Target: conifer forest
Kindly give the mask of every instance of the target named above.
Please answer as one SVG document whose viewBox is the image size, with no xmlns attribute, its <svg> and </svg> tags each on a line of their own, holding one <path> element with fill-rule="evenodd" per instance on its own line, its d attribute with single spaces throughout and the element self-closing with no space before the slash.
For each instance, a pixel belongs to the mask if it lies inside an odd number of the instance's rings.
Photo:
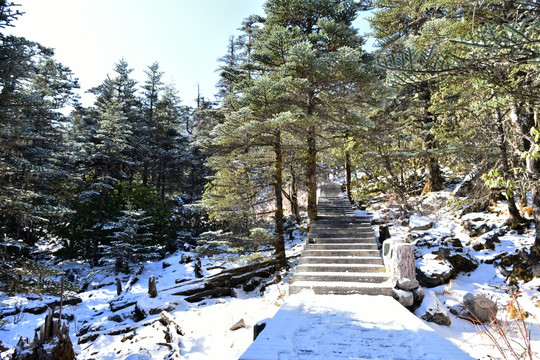
<svg viewBox="0 0 540 360">
<path fill-rule="evenodd" d="M 339 182 L 352 207 L 366 211 L 376 198 L 393 204 L 392 222 L 400 224 L 419 212 L 419 200 L 460 185 L 460 193 L 442 205 L 461 214 L 489 212 L 498 202 L 506 231 L 529 234 L 529 242 L 521 249 L 528 262 L 524 272 L 507 277 L 518 283 L 540 277 L 540 77 L 540 1 L 532 0 L 459 1 L 455 0 L 265 0 L 262 15 L 252 15 L 239 24 L 240 33 L 229 38 L 218 61 L 216 94 L 199 95 L 196 106 L 184 105 L 175 87 L 166 83 L 158 60 L 147 66 L 145 82 L 135 81 L 129 58 L 118 60 L 96 88 L 82 89 L 94 95 L 93 105 L 83 105 L 74 91 L 79 88 L 77 76 L 45 45 L 9 33 L 24 14 L 14 0 L 0 0 L 0 286 L 1 298 L 70 298 L 96 287 L 93 281 L 99 274 L 122 283 L 118 296 L 143 278 L 144 270 L 150 263 L 170 266 L 169 257 L 194 267 L 193 279 L 206 277 L 210 268 L 261 268 L 272 263 L 270 273 L 285 276 L 291 265 L 288 241 L 307 232 L 317 217 L 318 188 L 327 181 Z M 2 305 L 0 353 L 18 359 L 31 359 L 13 351 L 14 344 L 2 336 L 2 329 L 16 318 Z M 360 15 L 368 17 L 372 32 L 363 35 L 351 24 Z M 221 282 L 210 291 L 213 297 L 225 296 Z M 367 37 L 375 38 L 374 51 L 364 50 Z M 76 354 L 85 358 L 83 346 L 76 345 Z M 85 333 L 70 338 L 80 343 Z"/>
</svg>

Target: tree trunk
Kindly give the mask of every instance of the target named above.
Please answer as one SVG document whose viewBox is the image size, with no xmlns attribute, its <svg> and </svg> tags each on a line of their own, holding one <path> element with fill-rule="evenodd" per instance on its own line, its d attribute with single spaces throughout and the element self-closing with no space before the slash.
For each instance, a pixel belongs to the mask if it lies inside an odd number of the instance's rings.
<svg viewBox="0 0 540 360">
<path fill-rule="evenodd" d="M 346 181 L 346 193 L 347 197 L 352 204 L 351 187 L 351 168 L 350 153 L 346 150 L 345 157 L 345 161 Z"/>
<path fill-rule="evenodd" d="M 535 226 L 536 229 L 535 240 L 533 247 L 533 251 L 540 257 L 540 182 L 539 178 L 533 186 L 532 191 L 532 199 L 534 212 Z"/>
<path fill-rule="evenodd" d="M 291 178 L 292 176 L 291 185 L 291 208 L 293 215 L 294 213 L 296 223 L 300 226 L 301 222 L 300 211 L 298 201 L 298 185 L 297 178 L 296 174 L 294 170 L 294 165 L 291 165 Z"/>
<path fill-rule="evenodd" d="M 426 180 L 425 185 L 422 191 L 422 194 L 427 194 L 433 191 L 439 191 L 443 189 L 444 178 L 442 176 L 437 158 L 430 153 L 437 148 L 434 137 L 427 129 L 431 128 L 436 122 L 436 117 L 429 109 L 431 98 L 431 91 L 429 82 L 424 82 L 420 85 L 419 96 L 424 105 L 421 108 L 422 116 L 421 124 L 422 128 L 421 130 L 424 134 L 422 138 L 424 145 L 426 173 Z"/>
<path fill-rule="evenodd" d="M 531 136 L 531 131 L 534 127 L 539 128 L 540 126 L 539 120 L 535 118 L 535 112 L 531 109 L 526 109 L 526 106 L 522 104 L 512 104 L 510 118 L 514 126 L 522 136 L 525 151 L 534 152 L 536 147 L 540 145 L 538 140 Z M 526 169 L 527 175 L 532 184 L 531 188 L 533 197 L 532 202 L 536 231 L 534 244 L 532 248 L 533 252 L 540 256 L 540 160 L 530 156 L 526 157 Z"/>
<path fill-rule="evenodd" d="M 307 188 L 308 202 L 307 207 L 308 223 L 309 227 L 315 220 L 317 216 L 317 156 L 316 139 L 315 137 L 316 133 L 315 126 L 311 125 L 308 129 L 307 134 Z"/>
<path fill-rule="evenodd" d="M 496 120 L 498 135 L 498 146 L 501 151 L 501 155 L 503 175 L 505 179 L 511 178 L 510 169 L 508 158 L 507 145 L 507 139 L 503 124 L 503 118 L 500 109 L 496 109 Z M 510 218 L 508 220 L 511 228 L 515 227 L 522 223 L 523 223 L 523 219 L 516 205 L 514 196 L 514 192 L 512 190 L 507 192 L 507 201 Z"/>
<path fill-rule="evenodd" d="M 148 162 L 146 161 L 144 161 L 143 166 L 142 181 L 144 186 L 147 186 L 148 180 Z"/>
<path fill-rule="evenodd" d="M 283 204 L 283 197 L 282 193 L 283 189 L 283 164 L 281 144 L 281 134 L 279 130 L 275 134 L 274 150 L 275 156 L 274 183 L 274 187 L 276 199 L 275 210 L 275 254 L 280 267 L 286 267 L 286 259 L 284 235 Z"/>
<path fill-rule="evenodd" d="M 437 158 L 433 156 L 429 153 L 430 150 L 435 149 L 431 134 L 425 139 L 425 143 L 424 149 L 426 152 L 425 158 L 426 174 L 426 181 L 423 189 L 421 194 L 427 194 L 433 191 L 439 191 L 443 189 L 444 178 L 442 176 L 439 164 Z"/>
</svg>

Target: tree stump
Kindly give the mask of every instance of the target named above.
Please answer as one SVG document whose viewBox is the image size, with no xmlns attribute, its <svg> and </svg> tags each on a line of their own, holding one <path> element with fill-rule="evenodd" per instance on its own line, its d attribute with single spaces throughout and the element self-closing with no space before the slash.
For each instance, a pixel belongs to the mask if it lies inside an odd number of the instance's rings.
<svg viewBox="0 0 540 360">
<path fill-rule="evenodd" d="M 197 278 L 201 278 L 203 277 L 202 270 L 202 264 L 200 259 L 198 258 L 195 262 L 194 269 L 195 277 Z"/>
<path fill-rule="evenodd" d="M 117 295 L 120 296 L 122 292 L 122 287 L 121 280 L 118 278 L 116 278 L 116 283 Z"/>
<path fill-rule="evenodd" d="M 49 312 L 42 327 L 35 333 L 34 340 L 28 344 L 28 339 L 21 337 L 13 354 L 12 360 L 72 360 L 76 359 L 71 340 L 69 336 L 69 327 L 60 320 L 56 321 L 53 320 L 53 311 L 49 307 Z"/>
<path fill-rule="evenodd" d="M 155 277 L 153 274 L 151 277 L 150 275 L 148 286 L 148 293 L 151 298 L 153 298 L 157 297 L 158 293 L 156 283 Z"/>
</svg>

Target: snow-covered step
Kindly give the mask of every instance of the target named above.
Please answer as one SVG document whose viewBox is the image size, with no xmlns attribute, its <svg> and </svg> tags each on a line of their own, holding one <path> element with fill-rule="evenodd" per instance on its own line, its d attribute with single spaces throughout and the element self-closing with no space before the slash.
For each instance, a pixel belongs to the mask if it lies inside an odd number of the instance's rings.
<svg viewBox="0 0 540 360">
<path fill-rule="evenodd" d="M 293 276 L 291 280 L 293 284 L 299 281 L 312 281 L 347 282 L 370 283 L 381 283 L 386 281 L 390 278 L 387 274 L 383 273 L 354 273 L 332 272 L 311 272 L 307 273 L 297 273 Z"/>
<path fill-rule="evenodd" d="M 375 263 L 375 259 L 379 260 L 376 263 L 382 262 L 382 258 L 380 256 L 379 251 L 375 252 L 367 250 L 353 250 L 348 249 L 344 250 L 305 250 L 302 252 L 302 256 L 333 256 L 356 257 L 361 257 L 365 259 L 366 263 Z"/>
<path fill-rule="evenodd" d="M 316 220 L 314 224 L 311 225 L 311 227 L 316 226 L 316 227 L 331 226 L 355 226 L 370 227 L 371 225 L 369 221 L 363 221 L 365 220 L 360 221 L 348 219 L 343 219 L 337 218 L 335 219 Z"/>
<path fill-rule="evenodd" d="M 364 243 L 371 244 L 375 244 L 375 237 L 371 234 L 367 234 L 362 236 L 346 237 L 321 237 L 317 236 L 312 238 L 308 233 L 308 244 L 323 244 L 346 243 L 355 243 L 360 244 Z"/>
<path fill-rule="evenodd" d="M 302 255 L 299 260 L 298 264 L 358 264 L 366 264 L 364 257 L 354 256 L 308 256 Z"/>
<path fill-rule="evenodd" d="M 297 294 L 303 290 L 310 289 L 316 294 L 331 294 L 346 295 L 351 294 L 374 295 L 383 295 L 392 296 L 392 285 L 388 283 L 360 283 L 333 281 L 328 282 L 322 281 L 297 281 L 289 286 L 289 291 L 290 295 Z"/>
<path fill-rule="evenodd" d="M 323 230 L 331 229 L 350 230 L 352 231 L 357 230 L 367 230 L 372 231 L 371 225 L 366 223 L 353 224 L 347 223 L 341 223 L 337 222 L 333 223 L 317 223 L 317 222 L 310 226 L 310 231 Z"/>
<path fill-rule="evenodd" d="M 382 264 L 382 259 L 380 264 L 368 264 L 364 263 L 360 264 L 304 264 L 298 265 L 296 271 L 299 272 L 357 272 L 385 272 L 385 268 Z"/>
<path fill-rule="evenodd" d="M 374 238 L 374 234 L 372 230 L 368 231 L 337 231 L 339 230 L 333 231 L 329 229 L 320 232 L 318 231 L 310 232 L 308 235 L 309 238 L 346 238 L 365 237 L 369 236 Z"/>
<path fill-rule="evenodd" d="M 383 359 L 404 360 L 419 359 L 442 360 L 473 360 L 473 358 L 462 351 L 448 340 L 442 337 L 423 321 L 401 305 L 390 296 L 373 296 L 351 295 L 347 296 L 327 295 L 316 295 L 306 292 L 290 297 L 271 320 L 267 322 L 265 328 L 245 353 L 240 356 L 240 360 L 313 359 Z"/>
<path fill-rule="evenodd" d="M 378 254 L 378 248 L 376 244 L 371 242 L 369 243 L 323 243 L 307 244 L 304 246 L 304 250 L 344 250 L 348 249 L 355 250 L 372 250 Z"/>
</svg>

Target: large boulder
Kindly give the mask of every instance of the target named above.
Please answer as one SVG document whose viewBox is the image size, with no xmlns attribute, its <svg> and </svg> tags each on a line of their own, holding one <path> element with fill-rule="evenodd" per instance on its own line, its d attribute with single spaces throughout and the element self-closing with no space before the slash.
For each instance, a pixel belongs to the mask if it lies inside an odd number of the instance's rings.
<svg viewBox="0 0 540 360">
<path fill-rule="evenodd" d="M 402 240 L 398 239 L 389 239 L 384 243 L 383 250 L 383 255 L 386 268 L 390 275 L 391 280 L 394 286 L 400 289 L 410 291 L 420 286 L 416 278 L 414 251 L 413 245 Z"/>
<path fill-rule="evenodd" d="M 467 254 L 464 255 L 460 254 L 453 254 L 448 257 L 448 261 L 450 262 L 454 269 L 455 273 L 464 272 L 472 272 L 478 267 L 478 263 Z"/>
<path fill-rule="evenodd" d="M 423 257 L 416 262 L 416 278 L 419 282 L 421 286 L 430 288 L 438 286 L 443 284 L 447 284 L 454 275 L 453 267 L 448 261 L 440 258 L 438 254 L 432 254 L 428 253 L 421 256 Z"/>
<path fill-rule="evenodd" d="M 491 322 L 496 318 L 497 312 L 497 306 L 495 302 L 484 295 L 480 293 L 476 294 L 468 293 L 464 296 L 462 304 L 456 305 L 451 308 L 450 312 L 461 318 L 474 323 L 480 323 Z"/>
<path fill-rule="evenodd" d="M 423 231 L 428 230 L 432 228 L 434 224 L 433 220 L 429 219 L 430 218 L 420 216 L 412 215 L 409 219 L 409 231 Z"/>
<path fill-rule="evenodd" d="M 423 319 L 429 322 L 435 323 L 439 325 L 449 326 L 451 324 L 451 320 L 448 311 L 444 305 L 440 302 L 433 291 L 427 290 L 425 293 L 424 300 L 419 308 L 417 309 L 416 314 Z"/>
</svg>

